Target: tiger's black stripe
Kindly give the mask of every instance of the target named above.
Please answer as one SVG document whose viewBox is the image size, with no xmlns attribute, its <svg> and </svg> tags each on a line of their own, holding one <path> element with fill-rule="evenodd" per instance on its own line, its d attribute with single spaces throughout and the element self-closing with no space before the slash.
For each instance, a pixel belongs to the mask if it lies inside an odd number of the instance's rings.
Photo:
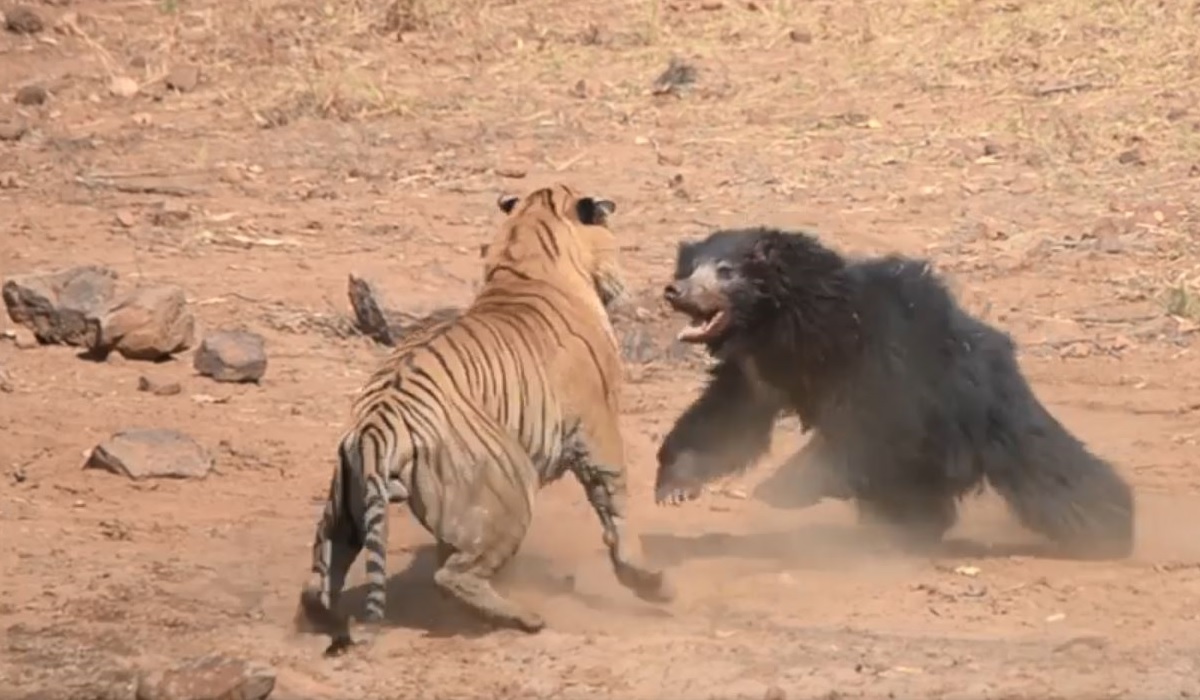
<svg viewBox="0 0 1200 700">
<path fill-rule="evenodd" d="M 559 475 L 566 442 L 575 439 L 577 418 L 566 415 L 549 370 L 563 354 L 589 358 L 588 373 L 605 398 L 613 396 L 616 363 L 602 360 L 596 342 L 610 359 L 616 343 L 603 309 L 617 279 L 607 266 L 616 247 L 607 229 L 580 222 L 576 194 L 564 185 L 541 189 L 521 200 L 494 241 L 481 250 L 485 258 L 484 285 L 472 306 L 455 319 L 436 324 L 402 341 L 385 363 L 368 379 L 353 406 L 353 423 L 339 444 L 339 460 L 313 544 L 313 575 L 301 599 L 310 618 L 328 621 L 336 643 L 349 640 L 348 620 L 332 613 L 349 567 L 360 551 L 366 550 L 367 588 L 366 621 L 381 620 L 386 602 L 387 512 L 390 480 L 401 485 L 419 521 L 453 550 L 475 545 L 461 537 L 498 537 L 496 558 L 518 545 L 520 534 L 527 527 L 536 488 Z M 463 534 L 456 509 L 483 494 L 517 515 L 510 529 Z M 587 333 L 575 327 L 579 322 L 587 324 Z"/>
</svg>

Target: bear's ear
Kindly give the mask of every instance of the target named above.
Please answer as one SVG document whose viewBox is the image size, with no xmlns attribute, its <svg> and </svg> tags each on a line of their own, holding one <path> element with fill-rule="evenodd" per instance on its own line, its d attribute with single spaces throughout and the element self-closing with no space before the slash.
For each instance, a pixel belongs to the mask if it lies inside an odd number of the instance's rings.
<svg viewBox="0 0 1200 700">
<path fill-rule="evenodd" d="M 749 255 L 751 262 L 760 263 L 769 263 L 777 256 L 780 242 L 778 236 L 769 233 L 760 236 L 756 239 L 751 247 Z"/>
<path fill-rule="evenodd" d="M 693 239 L 684 239 L 677 244 L 677 248 L 675 264 L 676 270 L 676 278 L 686 277 L 690 272 L 700 242 Z"/>
</svg>

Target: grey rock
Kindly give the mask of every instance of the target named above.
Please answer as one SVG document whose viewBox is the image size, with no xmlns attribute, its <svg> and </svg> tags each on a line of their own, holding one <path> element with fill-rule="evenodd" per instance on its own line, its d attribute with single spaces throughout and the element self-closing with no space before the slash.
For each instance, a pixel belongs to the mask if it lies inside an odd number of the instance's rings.
<svg viewBox="0 0 1200 700">
<path fill-rule="evenodd" d="M 84 467 L 102 469 L 137 480 L 152 478 L 185 478 L 200 479 L 206 476 L 213 466 L 213 459 L 209 452 L 187 435 L 171 429 L 157 428 L 135 428 L 116 433 L 93 449 Z"/>
<path fill-rule="evenodd" d="M 8 278 L 0 291 L 10 318 L 15 322 L 32 330 L 39 342 L 47 344 L 63 344 L 87 347 L 93 345 L 96 326 L 88 320 L 102 313 L 110 306 L 115 290 L 117 273 L 107 268 L 89 265 L 75 267 L 55 272 L 27 274 Z"/>
<path fill-rule="evenodd" d="M 194 356 L 193 366 L 198 373 L 220 382 L 258 382 L 266 372 L 267 364 L 263 338 L 259 334 L 247 331 L 216 331 L 205 337 Z"/>
<path fill-rule="evenodd" d="M 139 679 L 135 700 L 265 700 L 275 688 L 276 672 L 269 666 L 219 654 L 211 654 L 182 662 L 172 667 L 145 673 Z"/>
</svg>

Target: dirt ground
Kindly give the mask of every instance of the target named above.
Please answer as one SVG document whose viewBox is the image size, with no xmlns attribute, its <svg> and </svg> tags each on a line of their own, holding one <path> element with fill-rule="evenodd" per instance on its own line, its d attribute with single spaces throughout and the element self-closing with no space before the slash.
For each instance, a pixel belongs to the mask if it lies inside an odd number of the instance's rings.
<svg viewBox="0 0 1200 700">
<path fill-rule="evenodd" d="M 125 284 L 183 284 L 203 330 L 241 326 L 265 335 L 270 364 L 261 385 L 217 384 L 193 372 L 190 350 L 171 362 L 84 361 L 72 347 L 0 348 L 0 679 L 2 697 L 105 698 L 133 671 L 216 650 L 275 665 L 278 698 L 1001 698 L 1190 697 L 1200 693 L 1200 472 L 1200 360 L 1196 356 L 1200 164 L 1200 5 L 1144 0 L 595 0 L 345 0 L 52 0 L 32 5 L 45 27 L 33 35 L 0 31 L 0 276 L 95 262 L 116 268 Z M 697 366 L 661 358 L 629 365 L 625 422 L 636 519 L 649 553 L 671 569 L 680 598 L 662 609 L 636 600 L 612 581 L 596 525 L 576 484 L 564 480 L 543 492 L 534 528 L 505 585 L 514 597 L 544 612 L 550 627 L 537 636 L 483 629 L 433 592 L 426 534 L 404 513 L 393 514 L 391 625 L 372 649 L 329 661 L 323 638 L 295 633 L 291 619 L 349 400 L 384 350 L 352 330 L 345 285 L 352 271 L 383 287 L 396 307 L 416 313 L 469 300 L 478 269 L 477 249 L 499 221 L 494 198 L 560 179 L 614 199 L 631 282 L 651 301 L 671 271 L 676 240 L 720 226 L 763 223 L 811 228 L 848 253 L 899 251 L 931 257 L 970 308 L 1013 333 L 1036 391 L 1068 426 L 1133 480 L 1139 497 L 1138 550 L 1128 561 L 1088 563 L 1046 559 L 990 496 L 969 501 L 944 557 L 913 560 L 861 537 L 846 503 L 782 512 L 727 492 L 676 509 L 655 508 L 650 492 L 657 441 L 701 384 Z M 136 482 L 80 468 L 84 453 L 114 431 L 135 426 L 179 428 L 216 453 L 216 471 L 203 481 Z M 741 480 L 747 489 L 802 438 L 783 425 L 772 457 Z M 696 69 L 688 85 L 654 84 L 673 55 Z M 183 385 L 173 397 L 137 391 L 138 377 Z M 646 302 L 665 333 L 681 322 Z M 573 574 L 573 592 L 545 584 Z M 44 103 L 24 94 L 29 84 L 45 88 Z"/>
</svg>

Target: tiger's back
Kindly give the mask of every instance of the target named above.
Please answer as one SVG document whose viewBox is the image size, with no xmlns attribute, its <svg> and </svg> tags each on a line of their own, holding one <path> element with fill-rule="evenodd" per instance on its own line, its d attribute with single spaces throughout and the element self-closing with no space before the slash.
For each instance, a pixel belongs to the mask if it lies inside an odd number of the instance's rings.
<svg viewBox="0 0 1200 700">
<path fill-rule="evenodd" d="M 310 621 L 325 620 L 335 637 L 331 651 L 349 644 L 348 622 L 331 613 L 347 569 L 361 547 L 367 549 L 367 621 L 383 617 L 388 501 L 407 500 L 416 518 L 438 539 L 442 562 L 435 579 L 445 589 L 495 620 L 534 632 L 544 624 L 536 614 L 518 608 L 494 592 L 486 580 L 516 552 L 531 521 L 537 488 L 572 468 L 587 484 L 590 499 L 625 498 L 623 447 L 617 427 L 621 356 L 604 306 L 622 293 L 616 241 L 603 222 L 614 206 L 558 186 L 499 202 L 509 217 L 486 251 L 484 283 L 473 304 L 455 319 L 430 325 L 404 340 L 372 376 L 353 405 L 354 422 L 340 444 L 340 462 L 314 545 L 313 576 L 302 597 Z M 602 516 L 608 542 L 611 522 Z"/>
</svg>

